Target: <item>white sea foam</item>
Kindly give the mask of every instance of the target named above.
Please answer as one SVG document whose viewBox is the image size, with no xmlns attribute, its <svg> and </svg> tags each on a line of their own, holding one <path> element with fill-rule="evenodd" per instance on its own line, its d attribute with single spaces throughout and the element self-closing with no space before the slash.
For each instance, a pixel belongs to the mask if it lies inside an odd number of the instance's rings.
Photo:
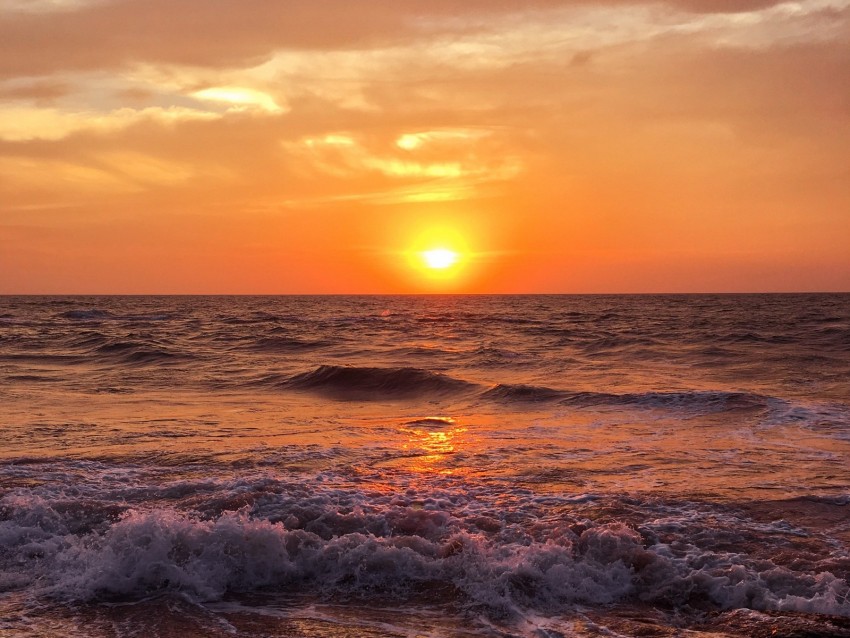
<svg viewBox="0 0 850 638">
<path fill-rule="evenodd" d="M 660 542 L 624 523 L 595 524 L 585 519 L 579 526 L 566 517 L 561 525 L 551 520 L 542 534 L 533 520 L 518 524 L 509 521 L 529 518 L 520 512 L 495 513 L 474 500 L 455 502 L 453 511 L 439 509 L 440 497 L 425 503 L 414 497 L 388 497 L 370 509 L 339 507 L 339 501 L 368 502 L 366 494 L 333 492 L 307 497 L 269 496 L 266 505 L 204 517 L 171 509 L 128 510 L 115 521 L 85 531 L 66 503 L 60 505 L 19 491 L 0 500 L 4 519 L 0 523 L 4 591 L 27 586 L 43 595 L 65 600 L 138 599 L 160 592 L 177 592 L 200 601 L 220 600 L 228 592 L 272 591 L 404 599 L 425 595 L 435 587 L 452 589 L 468 603 L 501 617 L 530 612 L 557 613 L 579 603 L 595 605 L 624 601 L 639 601 L 676 606 L 698 599 L 722 609 L 746 608 L 850 615 L 847 583 L 833 574 L 799 572 L 744 553 L 699 548 L 697 531 L 687 531 L 699 521 L 682 519 L 675 542 Z M 670 535 L 670 518 L 651 521 L 649 528 Z M 489 523 L 482 523 L 485 511 L 490 512 Z"/>
</svg>

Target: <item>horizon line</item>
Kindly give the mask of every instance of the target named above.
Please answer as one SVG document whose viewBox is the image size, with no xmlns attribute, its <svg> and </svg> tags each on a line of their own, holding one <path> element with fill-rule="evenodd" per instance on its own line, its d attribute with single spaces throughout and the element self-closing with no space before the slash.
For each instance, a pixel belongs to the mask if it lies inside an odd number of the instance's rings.
<svg viewBox="0 0 850 638">
<path fill-rule="evenodd" d="M 747 291 L 700 291 L 680 292 L 676 291 L 614 292 L 500 292 L 485 293 L 465 292 L 423 292 L 401 293 L 247 293 L 88 293 L 81 292 L 67 293 L 54 292 L 48 293 L 14 293 L 0 292 L 0 297 L 420 297 L 455 296 L 460 297 L 477 296 L 482 297 L 513 296 L 688 296 L 735 295 L 805 295 L 850 294 L 849 290 Z"/>
</svg>

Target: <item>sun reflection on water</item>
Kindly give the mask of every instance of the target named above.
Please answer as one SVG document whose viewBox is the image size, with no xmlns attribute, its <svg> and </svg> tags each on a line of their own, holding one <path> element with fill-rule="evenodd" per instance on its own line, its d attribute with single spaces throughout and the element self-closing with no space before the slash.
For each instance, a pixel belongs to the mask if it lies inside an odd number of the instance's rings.
<svg viewBox="0 0 850 638">
<path fill-rule="evenodd" d="M 452 475 L 464 472 L 462 468 L 445 466 L 450 457 L 466 446 L 467 441 L 464 435 L 468 432 L 466 427 L 455 425 L 454 419 L 447 417 L 427 417 L 407 424 L 400 430 L 407 435 L 407 440 L 402 445 L 402 449 L 412 453 L 407 467 L 411 471 L 421 473 L 437 473 L 447 475 Z M 436 427 L 443 428 L 438 430 L 432 429 Z"/>
</svg>

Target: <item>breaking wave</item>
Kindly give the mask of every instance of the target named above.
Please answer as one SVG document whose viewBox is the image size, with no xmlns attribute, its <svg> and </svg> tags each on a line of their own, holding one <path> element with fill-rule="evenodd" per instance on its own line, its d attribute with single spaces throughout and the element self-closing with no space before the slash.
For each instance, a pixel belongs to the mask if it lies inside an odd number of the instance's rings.
<svg viewBox="0 0 850 638">
<path fill-rule="evenodd" d="M 800 611 L 850 616 L 847 581 L 829 571 L 805 572 L 739 551 L 706 548 L 699 533 L 670 536 L 671 523 L 664 519 L 636 526 L 616 521 L 598 523 L 566 514 L 550 518 L 544 534 L 533 522 L 518 524 L 529 512 L 501 512 L 477 507 L 473 501 L 460 508 L 443 497 L 384 496 L 376 503 L 357 496 L 358 506 L 340 506 L 353 495 L 320 492 L 299 497 L 266 494 L 251 506 L 206 517 L 167 508 L 135 510 L 75 501 L 51 502 L 17 492 L 0 499 L 0 539 L 3 545 L 1 591 L 31 586 L 45 595 L 69 601 L 136 600 L 171 591 L 199 601 L 219 600 L 227 594 L 266 591 L 310 593 L 318 596 L 415 600 L 434 591 L 450 592 L 462 602 L 500 618 L 526 612 L 557 613 L 577 604 L 605 605 L 617 602 L 648 602 L 665 607 L 696 606 L 703 608 Z M 788 534 L 782 526 L 773 533 Z"/>
</svg>

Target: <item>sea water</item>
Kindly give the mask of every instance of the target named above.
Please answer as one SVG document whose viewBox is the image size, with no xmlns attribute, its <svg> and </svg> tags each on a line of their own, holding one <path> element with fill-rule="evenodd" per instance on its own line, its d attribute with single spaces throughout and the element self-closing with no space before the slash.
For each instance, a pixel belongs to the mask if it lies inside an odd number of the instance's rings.
<svg viewBox="0 0 850 638">
<path fill-rule="evenodd" d="M 0 297 L 0 634 L 4 636 L 409 636 L 723 636 L 850 635 L 850 295 L 564 296 Z"/>
</svg>

